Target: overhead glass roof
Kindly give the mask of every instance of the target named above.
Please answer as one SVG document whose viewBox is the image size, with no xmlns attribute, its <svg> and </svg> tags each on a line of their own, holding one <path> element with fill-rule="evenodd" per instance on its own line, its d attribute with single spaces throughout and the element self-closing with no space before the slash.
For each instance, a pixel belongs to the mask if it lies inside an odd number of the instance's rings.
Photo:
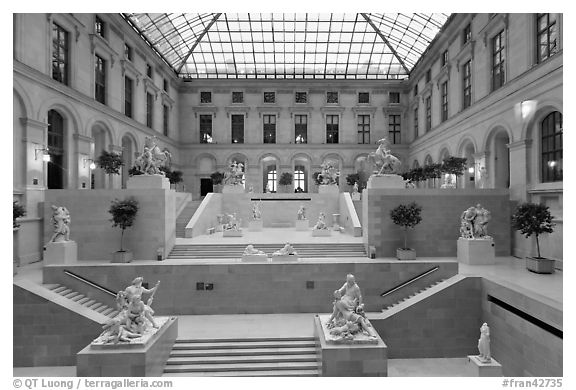
<svg viewBox="0 0 576 390">
<path fill-rule="evenodd" d="M 403 14 L 359 13 L 344 14 L 276 13 L 231 13 L 175 14 L 132 13 L 122 15 L 132 26 L 182 78 L 274 78 L 293 79 L 297 78 L 342 79 L 406 79 L 412 69 L 448 18 L 450 14 Z"/>
</svg>

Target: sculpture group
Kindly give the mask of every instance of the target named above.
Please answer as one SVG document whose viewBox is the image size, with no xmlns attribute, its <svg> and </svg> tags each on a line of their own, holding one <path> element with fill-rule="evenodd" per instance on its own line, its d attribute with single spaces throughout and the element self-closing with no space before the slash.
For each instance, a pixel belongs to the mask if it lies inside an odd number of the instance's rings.
<svg viewBox="0 0 576 390">
<path fill-rule="evenodd" d="M 53 214 L 51 218 L 51 222 L 55 231 L 48 242 L 48 243 L 55 242 L 65 242 L 70 241 L 69 237 L 70 233 L 69 225 L 71 220 L 69 210 L 65 207 L 52 205 Z"/>
<path fill-rule="evenodd" d="M 156 137 L 146 137 L 142 154 L 135 160 L 135 168 L 146 175 L 165 175 L 160 168 L 169 165 L 171 156 L 170 152 L 166 150 L 161 150 L 156 143 Z"/>
<path fill-rule="evenodd" d="M 491 218 L 491 213 L 479 204 L 475 206 L 470 207 L 461 214 L 461 221 L 460 234 L 462 238 L 471 239 L 488 239 L 492 238 L 487 234 L 487 225 Z"/>
<path fill-rule="evenodd" d="M 240 231 L 241 229 L 240 221 L 237 219 L 235 214 L 225 214 L 223 218 L 223 223 L 222 227 L 224 231 L 229 231 L 231 230 L 236 231 Z"/>
<path fill-rule="evenodd" d="M 262 201 L 258 201 L 260 202 L 253 202 L 252 205 L 252 217 L 254 221 L 260 221 L 262 218 Z"/>
<path fill-rule="evenodd" d="M 240 162 L 233 161 L 229 166 L 224 175 L 223 183 L 226 185 L 239 185 L 243 183 L 244 177 L 244 167 L 243 163 L 238 163 Z"/>
<path fill-rule="evenodd" d="M 306 208 L 302 205 L 301 205 L 297 213 L 297 220 L 306 220 Z"/>
<path fill-rule="evenodd" d="M 325 221 L 325 214 L 322 212 L 320 212 L 316 223 L 313 228 L 313 230 L 327 230 L 328 228 L 328 227 Z"/>
<path fill-rule="evenodd" d="M 376 151 L 368 154 L 367 160 L 373 164 L 376 168 L 374 172 L 375 175 L 390 174 L 394 174 L 399 173 L 401 165 L 401 161 L 391 153 L 388 140 L 386 138 L 382 138 L 376 143 L 379 145 Z"/>
<path fill-rule="evenodd" d="M 328 160 L 321 163 L 321 171 L 318 176 L 318 180 L 321 185 L 337 185 L 340 173 L 333 161 Z"/>
</svg>

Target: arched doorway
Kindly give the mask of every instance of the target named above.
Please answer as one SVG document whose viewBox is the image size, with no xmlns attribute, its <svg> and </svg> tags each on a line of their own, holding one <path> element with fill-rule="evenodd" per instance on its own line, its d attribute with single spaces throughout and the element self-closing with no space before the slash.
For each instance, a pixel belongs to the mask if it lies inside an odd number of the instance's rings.
<svg viewBox="0 0 576 390">
<path fill-rule="evenodd" d="M 487 145 L 488 154 L 486 172 L 488 188 L 509 188 L 510 184 L 510 162 L 508 145 L 510 141 L 507 131 L 501 127 L 493 131 L 492 135 L 489 139 Z"/>
<path fill-rule="evenodd" d="M 292 161 L 293 175 L 293 191 L 298 192 L 303 192 L 308 193 L 310 190 L 310 157 L 304 154 L 300 154 L 293 157 Z"/>
<path fill-rule="evenodd" d="M 216 171 L 216 159 L 211 155 L 204 155 L 198 157 L 196 163 L 196 171 L 199 178 L 200 192 L 201 197 L 205 196 L 209 193 L 214 192 L 214 186 L 211 179 L 210 175 Z"/>
<path fill-rule="evenodd" d="M 93 148 L 93 159 L 97 160 L 106 148 L 107 142 L 107 132 L 104 128 L 99 125 L 95 125 L 92 129 L 92 137 L 94 141 Z M 91 189 L 102 189 L 107 188 L 106 179 L 106 175 L 103 169 L 96 165 L 95 169 L 91 171 Z"/>
<path fill-rule="evenodd" d="M 261 161 L 262 183 L 262 192 L 274 193 L 278 191 L 279 167 L 279 162 L 278 158 L 274 156 L 269 155 L 262 158 Z"/>
<path fill-rule="evenodd" d="M 64 128 L 65 124 L 63 116 L 55 110 L 49 110 L 48 115 L 47 146 L 50 154 L 50 160 L 47 164 L 47 180 L 46 185 L 48 189 L 63 189 L 65 184 L 65 166 L 66 160 L 65 151 L 66 141 Z"/>
<path fill-rule="evenodd" d="M 471 141 L 467 141 L 461 148 L 461 157 L 466 158 L 466 168 L 464 172 L 462 177 L 463 179 L 460 188 L 476 188 L 475 177 L 479 174 L 478 170 L 482 167 L 475 165 L 475 156 L 474 158 L 475 150 L 474 145 Z"/>
<path fill-rule="evenodd" d="M 122 166 L 121 175 L 122 188 L 126 188 L 126 184 L 129 178 L 129 171 L 134 164 L 134 156 L 136 148 L 135 144 L 132 138 L 128 135 L 124 135 L 122 138 L 122 158 L 125 164 Z"/>
</svg>

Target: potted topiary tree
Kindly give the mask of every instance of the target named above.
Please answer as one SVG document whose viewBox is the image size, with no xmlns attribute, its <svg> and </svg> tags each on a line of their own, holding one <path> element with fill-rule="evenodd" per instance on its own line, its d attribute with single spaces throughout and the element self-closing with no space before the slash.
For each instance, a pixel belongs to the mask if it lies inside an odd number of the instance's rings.
<svg viewBox="0 0 576 390">
<path fill-rule="evenodd" d="M 18 238 L 18 233 L 20 225 L 16 220 L 21 217 L 27 215 L 24 207 L 16 201 L 13 201 L 13 275 L 16 275 L 19 264 Z"/>
<path fill-rule="evenodd" d="M 105 173 L 110 175 L 115 174 L 120 174 L 120 170 L 124 163 L 122 156 L 118 154 L 113 152 L 109 152 L 104 150 L 100 156 L 95 162 L 97 166 L 103 169 Z"/>
<path fill-rule="evenodd" d="M 279 181 L 279 188 L 281 188 L 281 192 L 286 193 L 293 192 L 292 188 L 291 188 L 293 181 L 293 176 L 291 173 L 287 172 L 283 172 L 280 176 Z"/>
<path fill-rule="evenodd" d="M 164 172 L 166 178 L 168 178 L 171 186 L 175 186 L 174 187 L 175 190 L 177 184 L 183 181 L 182 174 L 183 176 L 183 172 L 178 170 L 173 170 L 169 167 L 160 167 L 160 171 Z"/>
<path fill-rule="evenodd" d="M 422 207 L 412 201 L 410 204 L 406 205 L 402 204 L 391 210 L 390 215 L 393 222 L 404 230 L 404 246 L 397 249 L 396 253 L 398 260 L 416 260 L 416 249 L 408 248 L 407 243 L 407 232 L 409 228 L 413 228 L 422 221 L 421 213 Z"/>
<path fill-rule="evenodd" d="M 512 216 L 512 224 L 513 228 L 519 231 L 527 238 L 534 234 L 536 239 L 537 253 L 537 257 L 526 257 L 526 268 L 531 271 L 538 273 L 554 273 L 554 260 L 542 257 L 540 251 L 539 236 L 544 233 L 552 233 L 554 225 L 552 222 L 552 217 L 547 206 L 542 204 L 530 203 L 519 204 Z"/>
<path fill-rule="evenodd" d="M 222 183 L 224 179 L 224 173 L 216 171 L 217 172 L 213 172 L 210 176 L 213 186 L 213 188 L 214 192 L 218 193 L 222 192 Z"/>
<path fill-rule="evenodd" d="M 123 248 L 123 237 L 125 229 L 133 225 L 138 209 L 138 202 L 134 197 L 130 197 L 123 200 L 116 199 L 112 201 L 111 207 L 108 211 L 112 216 L 111 222 L 113 223 L 112 227 L 119 227 L 121 230 L 121 241 L 120 250 L 113 254 L 113 262 L 118 263 L 127 263 L 132 261 L 133 256 L 132 252 Z"/>
</svg>

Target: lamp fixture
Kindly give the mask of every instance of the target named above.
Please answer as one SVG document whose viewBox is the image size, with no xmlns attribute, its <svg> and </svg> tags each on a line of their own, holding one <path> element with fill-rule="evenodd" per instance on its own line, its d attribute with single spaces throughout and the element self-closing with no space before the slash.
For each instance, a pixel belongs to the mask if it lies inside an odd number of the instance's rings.
<svg viewBox="0 0 576 390">
<path fill-rule="evenodd" d="M 86 168 L 86 163 L 89 162 L 90 162 L 89 167 L 90 170 L 92 170 L 96 169 L 96 165 L 93 159 L 86 158 L 84 159 L 83 160 L 83 167 Z"/>
<path fill-rule="evenodd" d="M 42 147 L 44 148 L 36 148 L 35 151 L 35 160 L 38 160 L 38 156 L 39 152 L 41 152 L 43 157 L 42 158 L 44 162 L 48 162 L 50 161 L 50 157 L 49 150 L 47 147 Z"/>
<path fill-rule="evenodd" d="M 471 174 L 475 173 L 474 172 L 474 167 L 472 166 L 468 168 L 468 172 Z"/>
</svg>

